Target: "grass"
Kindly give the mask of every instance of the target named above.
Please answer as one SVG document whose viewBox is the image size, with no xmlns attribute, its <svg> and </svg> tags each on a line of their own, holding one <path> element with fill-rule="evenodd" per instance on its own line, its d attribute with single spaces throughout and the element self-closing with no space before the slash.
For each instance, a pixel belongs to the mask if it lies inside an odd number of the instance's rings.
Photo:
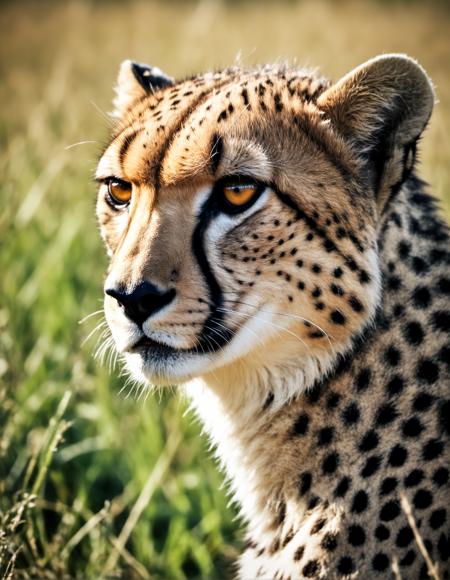
<svg viewBox="0 0 450 580">
<path fill-rule="evenodd" d="M 111 90 L 120 60 L 130 57 L 157 65 L 170 74 L 179 75 L 232 63 L 240 50 L 243 64 L 289 58 L 310 65 L 320 65 L 325 74 L 336 77 L 370 56 L 387 51 L 407 52 L 420 60 L 435 81 L 440 102 L 422 146 L 423 175 L 431 182 L 446 212 L 450 212 L 450 84 L 448 80 L 450 14 L 444 3 L 323 1 L 264 3 L 180 2 L 100 2 L 46 1 L 1 3 L 0 167 L 3 178 L 0 189 L 0 574 L 5 578 L 105 578 L 229 578 L 230 564 L 240 549 L 240 526 L 198 425 L 186 413 L 186 403 L 168 391 L 144 401 L 121 393 L 124 380 L 92 357 L 99 334 L 81 344 L 101 319 L 98 313 L 79 325 L 80 319 L 101 308 L 101 284 L 106 261 L 97 232 L 94 215 L 95 190 L 91 180 L 97 155 L 107 135 L 109 122 L 104 112 L 110 109 Z"/>
</svg>

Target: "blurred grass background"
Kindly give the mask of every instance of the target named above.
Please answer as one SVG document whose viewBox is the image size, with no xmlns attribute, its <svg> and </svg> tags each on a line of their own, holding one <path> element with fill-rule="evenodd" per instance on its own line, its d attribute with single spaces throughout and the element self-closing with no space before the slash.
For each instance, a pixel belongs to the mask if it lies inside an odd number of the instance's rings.
<svg viewBox="0 0 450 580">
<path fill-rule="evenodd" d="M 422 144 L 422 173 L 442 201 L 445 214 L 450 214 L 450 10 L 447 2 L 326 0 L 293 2 L 230 2 L 58 1 L 1 2 L 0 7 L 0 145 L 0 471 L 0 576 L 15 578 L 230 578 L 231 564 L 241 546 L 240 526 L 198 425 L 185 413 L 187 404 L 169 392 L 142 400 L 119 393 L 125 380 L 91 357 L 99 334 L 81 344 L 101 319 L 99 313 L 80 325 L 79 320 L 101 308 L 101 287 L 106 261 L 94 218 L 95 188 L 91 180 L 98 154 L 107 137 L 112 89 L 120 60 L 131 58 L 156 65 L 175 76 L 232 64 L 238 55 L 243 65 L 286 59 L 319 68 L 334 79 L 366 59 L 382 52 L 405 52 L 419 59 L 436 84 L 439 103 Z"/>
</svg>

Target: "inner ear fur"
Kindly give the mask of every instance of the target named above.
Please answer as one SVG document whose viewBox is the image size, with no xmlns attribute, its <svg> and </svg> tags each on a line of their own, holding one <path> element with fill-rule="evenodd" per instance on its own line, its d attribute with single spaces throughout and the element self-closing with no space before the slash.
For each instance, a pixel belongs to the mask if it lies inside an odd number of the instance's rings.
<svg viewBox="0 0 450 580">
<path fill-rule="evenodd" d="M 404 55 L 396 54 L 388 54 L 371 59 L 353 70 L 319 96 L 317 104 L 331 124 L 336 132 L 349 141 L 355 151 L 362 159 L 371 174 L 375 191 L 380 193 L 396 184 L 398 188 L 412 169 L 416 142 L 425 128 L 431 115 L 435 99 L 432 83 L 423 68 L 414 60 Z"/>
<path fill-rule="evenodd" d="M 163 73 L 159 68 L 139 63 L 129 60 L 124 60 L 120 66 L 118 78 L 115 90 L 116 94 L 114 101 L 114 106 L 113 117 L 121 118 L 131 105 L 144 96 L 155 92 L 173 84 L 173 79 Z"/>
</svg>

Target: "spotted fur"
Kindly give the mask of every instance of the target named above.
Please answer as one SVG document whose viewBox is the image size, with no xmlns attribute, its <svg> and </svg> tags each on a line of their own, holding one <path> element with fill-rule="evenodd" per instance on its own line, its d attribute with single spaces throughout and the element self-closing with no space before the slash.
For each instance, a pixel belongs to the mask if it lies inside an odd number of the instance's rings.
<svg viewBox="0 0 450 580">
<path fill-rule="evenodd" d="M 235 68 L 176 81 L 154 68 L 125 61 L 119 76 L 116 104 L 117 127 L 98 165 L 98 220 L 111 260 L 105 284 L 105 312 L 117 346 L 135 377 L 148 383 L 183 385 L 212 439 L 248 526 L 247 546 L 239 562 L 238 578 L 389 578 L 396 560 L 403 578 L 427 578 L 427 567 L 400 504 L 401 493 L 410 501 L 423 542 L 444 579 L 449 577 L 449 473 L 448 469 L 449 393 L 448 231 L 414 170 L 416 145 L 430 117 L 434 99 L 432 85 L 420 65 L 402 55 L 388 55 L 368 61 L 334 84 L 310 72 L 280 65 L 247 70 Z M 258 183 L 258 197 L 241 212 L 224 207 L 222 188 L 228 175 Z M 111 205 L 107 187 L 113 177 L 132 186 L 131 202 L 119 207 Z"/>
</svg>

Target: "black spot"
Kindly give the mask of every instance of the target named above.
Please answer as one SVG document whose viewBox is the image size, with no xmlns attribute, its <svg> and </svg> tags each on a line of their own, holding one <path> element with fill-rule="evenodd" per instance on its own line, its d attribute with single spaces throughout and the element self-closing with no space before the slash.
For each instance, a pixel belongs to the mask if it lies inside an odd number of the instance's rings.
<svg viewBox="0 0 450 580">
<path fill-rule="evenodd" d="M 377 447 L 379 440 L 378 434 L 373 430 L 369 430 L 363 437 L 358 447 L 361 452 L 367 452 Z"/>
<path fill-rule="evenodd" d="M 433 326 L 437 331 L 448 332 L 450 331 L 450 312 L 446 311 L 437 311 L 432 314 Z"/>
<path fill-rule="evenodd" d="M 399 394 L 403 391 L 404 387 L 404 382 L 403 378 L 399 375 L 394 375 L 387 385 L 386 388 L 387 391 L 390 396 L 394 396 Z"/>
<path fill-rule="evenodd" d="M 386 350 L 384 354 L 384 357 L 387 363 L 392 366 L 397 366 L 399 363 L 401 359 L 401 354 L 400 352 L 395 346 L 391 345 Z"/>
<path fill-rule="evenodd" d="M 350 255 L 346 255 L 348 256 L 345 256 L 345 261 L 347 265 L 351 271 L 355 271 L 358 270 L 358 265 L 354 259 Z"/>
<path fill-rule="evenodd" d="M 326 533 L 323 538 L 321 542 L 321 547 L 325 550 L 329 552 L 331 552 L 335 550 L 337 546 L 337 538 L 336 534 L 330 533 Z"/>
<path fill-rule="evenodd" d="M 416 558 L 416 554 L 414 550 L 409 550 L 404 557 L 400 560 L 399 565 L 403 567 L 405 567 L 409 566 L 414 562 Z"/>
<path fill-rule="evenodd" d="M 324 241 L 323 245 L 325 249 L 328 253 L 333 251 L 336 250 L 336 245 L 330 240 L 328 239 Z"/>
<path fill-rule="evenodd" d="M 352 402 L 343 410 L 342 415 L 342 420 L 346 425 L 350 425 L 354 424 L 359 421 L 360 415 L 360 411 L 356 403 Z"/>
<path fill-rule="evenodd" d="M 387 569 L 389 565 L 389 559 L 387 555 L 383 553 L 377 553 L 374 557 L 372 561 L 372 566 L 375 571 L 383 571 Z"/>
<path fill-rule="evenodd" d="M 432 439 L 427 442 L 423 448 L 422 457 L 425 461 L 429 461 L 434 459 L 438 457 L 442 454 L 444 446 L 442 442 L 436 439 Z"/>
<path fill-rule="evenodd" d="M 387 495 L 396 489 L 397 485 L 398 485 L 398 481 L 396 478 L 392 477 L 388 477 L 383 480 L 380 490 L 380 495 L 383 496 Z"/>
<path fill-rule="evenodd" d="M 315 264 L 313 264 L 311 268 L 312 272 L 316 273 L 316 274 L 320 273 L 322 269 L 321 268 L 319 265 Z"/>
<path fill-rule="evenodd" d="M 370 282 L 370 277 L 368 273 L 364 270 L 361 270 L 359 274 L 359 281 L 363 284 Z"/>
<path fill-rule="evenodd" d="M 395 292 L 399 290 L 402 284 L 401 279 L 397 276 L 389 276 L 386 280 L 386 284 L 388 291 Z"/>
<path fill-rule="evenodd" d="M 396 304 L 393 309 L 393 316 L 395 317 L 399 317 L 403 315 L 405 310 L 405 307 L 401 304 Z"/>
<path fill-rule="evenodd" d="M 350 488 L 351 480 L 349 477 L 345 476 L 340 480 L 334 491 L 334 496 L 337 497 L 344 497 L 349 489 Z"/>
<path fill-rule="evenodd" d="M 319 573 L 320 569 L 320 565 L 318 561 L 316 560 L 311 560 L 303 567 L 302 574 L 307 578 L 311 578 L 315 576 Z"/>
<path fill-rule="evenodd" d="M 340 401 L 341 397 L 342 396 L 335 392 L 331 392 L 328 397 L 326 402 L 326 406 L 329 410 L 333 409 L 337 407 Z"/>
<path fill-rule="evenodd" d="M 369 386 L 371 377 L 371 372 L 370 368 L 365 368 L 357 375 L 355 383 L 356 383 L 356 390 L 359 392 L 366 390 Z"/>
<path fill-rule="evenodd" d="M 398 252 L 401 259 L 404 260 L 409 256 L 411 248 L 411 243 L 405 240 L 403 240 L 399 242 L 398 247 Z"/>
<path fill-rule="evenodd" d="M 300 561 L 302 558 L 304 554 L 305 548 L 304 546 L 299 546 L 295 552 L 294 555 L 294 560 L 296 561 Z"/>
<path fill-rule="evenodd" d="M 325 474 L 331 474 L 335 472 L 339 464 L 339 454 L 337 453 L 330 453 L 330 454 L 326 456 L 322 463 L 322 472 Z"/>
<path fill-rule="evenodd" d="M 442 533 L 439 538 L 438 543 L 438 550 L 441 560 L 446 561 L 449 559 L 450 555 L 450 549 L 449 540 L 446 534 Z"/>
<path fill-rule="evenodd" d="M 439 403 L 439 423 L 442 431 L 448 435 L 450 435 L 450 400 L 446 400 Z"/>
<path fill-rule="evenodd" d="M 217 122 L 220 122 L 226 119 L 227 117 L 227 111 L 225 110 L 223 110 L 219 115 L 217 119 Z"/>
<path fill-rule="evenodd" d="M 294 530 L 291 528 L 286 535 L 282 541 L 281 546 L 283 548 L 292 540 L 295 534 L 294 535 Z"/>
<path fill-rule="evenodd" d="M 341 278 L 343 274 L 343 270 L 339 267 L 338 267 L 333 270 L 333 276 L 337 278 Z"/>
<path fill-rule="evenodd" d="M 334 428 L 332 427 L 324 427 L 318 431 L 317 437 L 319 446 L 326 446 L 330 444 L 332 442 L 334 434 Z"/>
<path fill-rule="evenodd" d="M 316 286 L 314 290 L 313 290 L 311 294 L 313 298 L 319 298 L 321 296 L 322 292 L 322 290 L 318 287 Z"/>
<path fill-rule="evenodd" d="M 396 540 L 396 545 L 399 547 L 403 548 L 409 545 L 413 539 L 414 535 L 410 527 L 406 526 L 401 528 L 397 535 Z"/>
<path fill-rule="evenodd" d="M 419 309 L 424 309 L 428 307 L 431 303 L 432 299 L 430 292 L 427 287 L 423 286 L 419 286 L 414 289 L 412 296 L 412 300 L 415 307 Z"/>
<path fill-rule="evenodd" d="M 450 346 L 443 346 L 441 350 L 439 351 L 438 355 L 439 361 L 446 365 L 449 370 L 450 370 Z"/>
<path fill-rule="evenodd" d="M 334 309 L 331 313 L 330 318 L 333 323 L 337 325 L 344 325 L 346 321 L 346 319 L 344 315 L 338 311 Z"/>
<path fill-rule="evenodd" d="M 317 521 L 311 529 L 311 535 L 314 535 L 320 532 L 323 528 L 327 522 L 328 521 L 324 518 L 322 518 Z"/>
<path fill-rule="evenodd" d="M 415 494 L 413 500 L 414 505 L 416 509 L 426 509 L 432 504 L 433 500 L 432 494 L 428 490 L 424 489 L 419 489 Z"/>
<path fill-rule="evenodd" d="M 427 272 L 429 268 L 429 266 L 425 261 L 424 259 L 418 256 L 413 256 L 411 262 L 412 268 L 415 273 L 419 275 L 421 275 Z"/>
<path fill-rule="evenodd" d="M 448 278 L 441 278 L 438 280 L 437 289 L 438 287 L 438 292 L 442 294 L 450 294 L 450 279 Z"/>
<path fill-rule="evenodd" d="M 366 492 L 361 490 L 354 495 L 352 503 L 351 510 L 354 513 L 361 513 L 367 509 L 368 503 L 368 496 Z"/>
<path fill-rule="evenodd" d="M 300 281 L 297 284 L 297 288 L 300 290 L 304 290 L 305 286 L 304 282 Z"/>
<path fill-rule="evenodd" d="M 418 437 L 422 432 L 424 428 L 420 420 L 414 416 L 409 419 L 403 422 L 402 428 L 402 432 L 405 437 Z"/>
<path fill-rule="evenodd" d="M 367 459 L 367 460 L 365 465 L 361 471 L 361 475 L 364 479 L 365 478 L 372 476 L 379 468 L 381 463 L 381 460 L 380 456 L 372 456 Z"/>
<path fill-rule="evenodd" d="M 366 539 L 366 535 L 364 529 L 359 525 L 351 525 L 348 529 L 348 541 L 350 545 L 355 546 L 360 546 L 364 544 Z"/>
<path fill-rule="evenodd" d="M 383 521 L 391 521 L 398 517 L 400 513 L 400 507 L 398 501 L 394 501 L 392 500 L 383 505 L 380 511 L 380 519 Z"/>
<path fill-rule="evenodd" d="M 430 517 L 429 522 L 432 529 L 437 529 L 443 525 L 446 521 L 447 517 L 447 513 L 445 509 L 439 509 L 434 511 L 433 511 Z"/>
<path fill-rule="evenodd" d="M 390 533 L 389 529 L 385 526 L 381 524 L 380 523 L 375 530 L 375 536 L 378 540 L 383 541 L 389 538 L 390 537 Z"/>
<path fill-rule="evenodd" d="M 311 473 L 307 472 L 305 472 L 300 475 L 298 488 L 299 486 L 299 493 L 302 497 L 303 496 L 310 490 L 312 482 L 312 477 Z"/>
<path fill-rule="evenodd" d="M 320 501 L 320 498 L 317 496 L 312 496 L 308 502 L 307 506 L 308 510 L 312 510 L 319 505 Z"/>
<path fill-rule="evenodd" d="M 283 105 L 281 99 L 281 97 L 278 93 L 274 95 L 274 99 L 275 107 L 276 112 L 281 112 L 283 109 Z"/>
<path fill-rule="evenodd" d="M 407 458 L 407 452 L 405 448 L 398 444 L 392 448 L 389 456 L 388 461 L 390 465 L 394 467 L 398 467 L 402 466 L 405 462 Z"/>
<path fill-rule="evenodd" d="M 385 403 L 379 407 L 378 411 L 377 411 L 375 420 L 377 425 L 383 427 L 389 424 L 394 421 L 398 414 L 398 413 L 394 405 L 390 403 Z"/>
<path fill-rule="evenodd" d="M 307 414 L 303 413 L 301 414 L 300 414 L 295 423 L 293 427 L 292 434 L 298 436 L 302 436 L 306 434 L 308 430 L 309 424 L 309 418 Z"/>
<path fill-rule="evenodd" d="M 345 293 L 342 287 L 338 285 L 334 284 L 331 284 L 330 287 L 331 292 L 336 295 L 342 296 Z"/>
<path fill-rule="evenodd" d="M 413 405 L 413 409 L 416 411 L 426 411 L 432 404 L 434 400 L 433 396 L 425 392 L 421 392 L 414 398 Z M 450 409 L 448 413 L 447 417 L 450 417 Z"/>
<path fill-rule="evenodd" d="M 418 345 L 422 343 L 424 338 L 424 334 L 423 330 L 421 326 L 418 322 L 413 321 L 405 325 L 403 332 L 405 339 L 409 344 L 414 345 Z"/>
<path fill-rule="evenodd" d="M 264 403 L 263 408 L 265 410 L 269 408 L 273 402 L 274 400 L 274 393 L 271 391 L 268 395 Z"/>
<path fill-rule="evenodd" d="M 353 561 L 351 557 L 347 556 L 343 556 L 339 561 L 337 568 L 340 573 L 343 574 L 350 574 L 354 572 L 355 570 L 355 566 Z"/>
<path fill-rule="evenodd" d="M 423 480 L 424 476 L 424 474 L 422 470 L 418 469 L 414 469 L 404 478 L 404 483 L 406 487 L 413 487 L 417 485 Z"/>
<path fill-rule="evenodd" d="M 356 312 L 361 312 L 365 309 L 364 308 L 362 304 L 355 296 L 351 296 L 348 301 L 349 304 L 352 309 Z"/>
</svg>

